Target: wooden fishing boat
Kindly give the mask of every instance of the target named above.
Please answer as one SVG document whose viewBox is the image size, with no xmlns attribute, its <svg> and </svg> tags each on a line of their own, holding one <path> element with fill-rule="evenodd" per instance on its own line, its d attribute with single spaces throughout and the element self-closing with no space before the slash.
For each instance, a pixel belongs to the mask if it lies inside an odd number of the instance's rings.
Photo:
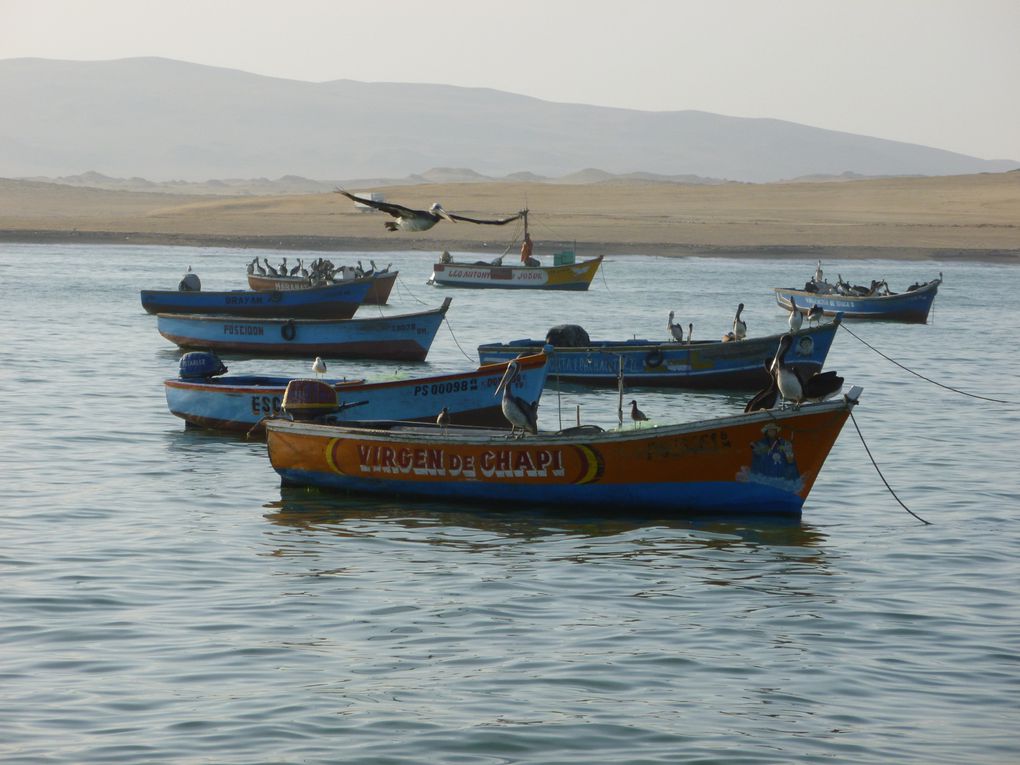
<svg viewBox="0 0 1020 765">
<path fill-rule="evenodd" d="M 559 290 L 586 291 L 603 259 L 601 255 L 592 259 L 573 264 L 545 266 L 499 265 L 488 263 L 441 262 L 434 264 L 432 274 L 427 283 L 437 286 L 452 287 Z"/>
<path fill-rule="evenodd" d="M 874 281 L 869 288 L 854 287 L 840 281 L 835 284 L 813 279 L 806 283 L 804 289 L 774 287 L 777 303 L 788 311 L 796 310 L 807 315 L 816 305 L 825 316 L 841 313 L 847 318 L 858 319 L 875 319 L 925 324 L 942 279 L 941 275 L 925 283 L 914 284 L 902 293 L 891 292 L 884 281 Z"/>
<path fill-rule="evenodd" d="M 340 320 L 289 319 L 248 319 L 243 317 L 167 314 L 158 314 L 158 331 L 165 338 L 183 348 L 244 353 L 311 357 L 315 356 L 416 361 L 424 361 L 452 300 L 447 297 L 441 307 L 416 313 Z"/>
<path fill-rule="evenodd" d="M 345 284 L 354 284 L 362 282 L 367 282 L 369 286 L 362 303 L 369 305 L 383 305 L 387 303 L 399 272 L 395 271 L 382 271 L 363 277 L 347 280 L 329 282 L 330 285 Z M 310 277 L 294 276 L 264 276 L 257 274 L 248 274 L 247 278 L 250 289 L 258 291 L 277 291 L 306 290 L 314 287 Z"/>
<path fill-rule="evenodd" d="M 343 406 L 339 419 L 423 421 L 433 422 L 445 406 L 451 424 L 504 428 L 508 426 L 495 392 L 508 367 L 505 363 L 483 366 L 464 372 L 381 382 L 347 379 L 323 379 L 335 389 L 338 402 Z M 264 375 L 224 375 L 227 369 L 214 355 L 207 352 L 191 352 L 182 357 L 179 378 L 164 380 L 167 408 L 190 426 L 239 432 L 260 431 L 263 419 L 281 416 L 281 406 L 286 386 L 292 377 Z M 539 401 L 547 373 L 547 355 L 542 353 L 517 359 L 519 373 L 513 381 L 514 394 L 528 401 Z"/>
<path fill-rule="evenodd" d="M 662 513 L 728 514 L 799 513 L 861 390 L 857 386 L 839 400 L 661 427 L 634 427 L 609 432 L 590 425 L 515 439 L 491 430 L 379 422 L 364 426 L 273 419 L 266 422 L 269 457 L 284 486 L 310 486 L 342 491 L 485 503 L 556 505 L 610 511 L 623 517 Z"/>
<path fill-rule="evenodd" d="M 153 314 L 189 314 L 222 315 L 256 318 L 281 318 L 347 319 L 353 316 L 368 292 L 370 284 L 365 281 L 340 283 L 297 291 L 283 290 L 264 291 L 246 290 L 219 291 L 193 290 L 141 290 L 141 303 L 146 312 Z"/>
<path fill-rule="evenodd" d="M 596 385 L 617 385 L 622 362 L 624 379 L 627 385 L 705 389 L 725 388 L 755 390 L 763 387 L 770 381 L 765 366 L 774 359 L 782 334 L 778 334 L 737 341 L 658 342 L 639 339 L 619 341 L 592 340 L 581 346 L 562 346 L 556 342 L 550 359 L 549 380 Z M 788 364 L 810 374 L 821 370 L 840 322 L 838 315 L 834 321 L 799 331 L 788 357 Z M 523 339 L 501 344 L 483 344 L 478 347 L 479 360 L 482 364 L 509 360 L 522 353 L 536 353 L 548 340 Z"/>
<path fill-rule="evenodd" d="M 541 265 L 537 259 L 529 258 L 529 264 L 516 264 L 504 265 L 502 256 L 490 262 L 481 261 L 465 262 L 453 261 L 446 252 L 434 266 L 427 284 L 448 287 L 556 290 L 587 291 L 603 259 L 603 255 L 578 263 L 574 262 L 573 251 L 554 255 L 554 265 Z M 524 224 L 524 235 L 530 251 L 530 240 L 528 236 L 528 209 L 518 213 Z"/>
</svg>

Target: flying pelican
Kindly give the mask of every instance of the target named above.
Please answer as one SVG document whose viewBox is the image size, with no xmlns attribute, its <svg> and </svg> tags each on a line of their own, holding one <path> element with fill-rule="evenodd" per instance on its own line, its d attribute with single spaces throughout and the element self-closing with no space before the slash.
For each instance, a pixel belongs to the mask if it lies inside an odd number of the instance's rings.
<svg viewBox="0 0 1020 765">
<path fill-rule="evenodd" d="M 670 311 L 668 316 L 667 329 L 670 333 L 674 341 L 679 342 L 683 342 L 684 338 L 684 334 L 682 326 L 673 322 L 674 316 L 674 312 Z"/>
<path fill-rule="evenodd" d="M 516 361 L 511 361 L 498 386 L 494 395 L 498 395 L 502 392 L 501 410 L 511 426 L 510 438 L 514 436 L 517 428 L 521 430 L 520 436 L 523 437 L 526 431 L 537 435 L 537 402 L 528 403 L 511 392 L 513 382 L 520 373 L 519 366 Z"/>
<path fill-rule="evenodd" d="M 636 400 L 632 400 L 630 403 L 631 407 L 630 417 L 637 427 L 637 423 L 647 421 L 648 417 L 639 409 L 638 409 Z"/>
<path fill-rule="evenodd" d="M 324 361 L 320 357 L 316 357 L 314 361 L 312 366 L 312 370 L 316 373 L 317 377 L 321 377 L 327 371 L 327 367 Z"/>
<path fill-rule="evenodd" d="M 785 333 L 780 340 L 780 344 L 772 368 L 778 389 L 785 402 L 790 402 L 797 408 L 806 401 L 821 401 L 839 392 L 844 381 L 834 370 L 806 376 L 797 369 L 786 365 L 785 357 L 793 341 L 793 336 Z"/>
<path fill-rule="evenodd" d="M 738 340 L 742 340 L 746 337 L 747 329 L 747 325 L 741 318 L 741 314 L 745 304 L 741 303 L 738 306 L 733 322 L 733 331 L 734 339 Z"/>
<path fill-rule="evenodd" d="M 449 417 L 448 407 L 443 407 L 436 419 L 437 425 L 441 428 L 441 432 L 445 435 L 450 421 L 450 415 Z"/>
<path fill-rule="evenodd" d="M 790 297 L 792 310 L 788 320 L 789 325 L 791 332 L 796 333 L 801 329 L 803 322 L 803 316 L 798 309 L 795 302 L 795 298 L 792 294 Z"/>
<path fill-rule="evenodd" d="M 446 220 L 450 222 L 462 221 L 486 225 L 502 225 L 521 218 L 521 213 L 504 219 L 494 220 L 484 220 L 448 213 L 439 202 L 433 203 L 429 210 L 416 210 L 400 205 L 357 197 L 341 189 L 336 189 L 336 193 L 340 193 L 353 201 L 387 213 L 396 220 L 383 223 L 388 231 L 422 231 L 430 229 L 441 220 Z"/>
<path fill-rule="evenodd" d="M 819 323 L 824 315 L 822 308 L 816 304 L 807 312 L 807 319 L 809 326 L 813 323 Z"/>
</svg>

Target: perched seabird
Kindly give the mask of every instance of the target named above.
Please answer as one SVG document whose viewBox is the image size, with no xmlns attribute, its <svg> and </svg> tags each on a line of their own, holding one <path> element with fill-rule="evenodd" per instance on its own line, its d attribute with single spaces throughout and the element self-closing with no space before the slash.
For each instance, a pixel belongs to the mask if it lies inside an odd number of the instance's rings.
<svg viewBox="0 0 1020 765">
<path fill-rule="evenodd" d="M 676 324 L 674 322 L 674 312 L 670 311 L 668 315 L 667 329 L 670 333 L 673 340 L 677 342 L 684 342 L 684 334 L 682 325 Z"/>
<path fill-rule="evenodd" d="M 247 266 L 247 273 L 250 275 L 255 273 L 255 269 L 257 264 L 257 255 Z"/>
<path fill-rule="evenodd" d="M 793 335 L 786 334 L 781 337 L 779 347 L 772 368 L 778 390 L 785 402 L 790 402 L 797 408 L 806 401 L 821 401 L 839 392 L 845 380 L 834 371 L 821 372 L 806 376 L 797 368 L 785 365 L 785 357 L 793 341 Z"/>
<path fill-rule="evenodd" d="M 515 433 L 517 428 L 520 428 L 522 438 L 526 431 L 537 435 L 537 402 L 528 403 L 523 399 L 512 394 L 511 389 L 516 378 L 520 373 L 519 366 L 516 361 L 511 361 L 498 386 L 494 395 L 498 395 L 502 392 L 501 410 L 511 426 L 511 438 Z"/>
<path fill-rule="evenodd" d="M 268 273 L 266 269 L 258 262 L 258 258 L 256 256 L 255 263 L 255 269 L 258 273 L 260 275 L 264 276 Z"/>
<path fill-rule="evenodd" d="M 422 231 L 430 229 L 441 220 L 452 222 L 460 221 L 486 225 L 502 225 L 521 218 L 521 213 L 504 219 L 492 220 L 476 219 L 447 212 L 438 201 L 427 210 L 416 210 L 400 205 L 358 197 L 341 189 L 336 189 L 336 193 L 342 194 L 353 201 L 386 213 L 393 217 L 395 221 L 386 221 L 384 225 L 390 231 Z"/>
<path fill-rule="evenodd" d="M 803 316 L 796 305 L 795 298 L 792 294 L 790 298 L 792 310 L 788 320 L 789 325 L 791 332 L 796 333 L 801 329 L 803 322 Z"/>
<path fill-rule="evenodd" d="M 274 267 L 269 263 L 267 258 L 264 257 L 263 260 L 269 275 L 273 276 L 277 276 L 279 275 L 275 267 Z"/>
<path fill-rule="evenodd" d="M 291 276 L 295 276 L 304 271 L 303 266 L 303 261 L 299 258 L 297 263 L 294 267 L 290 269 L 289 274 Z"/>
<path fill-rule="evenodd" d="M 277 271 L 280 276 L 288 276 L 289 272 L 287 265 L 287 258 L 283 257 L 281 264 L 277 267 Z"/>
<path fill-rule="evenodd" d="M 440 426 L 442 433 L 445 434 L 450 421 L 450 415 L 449 417 L 448 407 L 443 407 L 436 419 L 437 426 Z"/>
<path fill-rule="evenodd" d="M 324 361 L 320 357 L 316 357 L 314 361 L 312 366 L 312 370 L 320 377 L 327 371 L 327 367 Z"/>
<path fill-rule="evenodd" d="M 809 326 L 813 323 L 819 323 L 823 317 L 824 314 L 822 308 L 816 304 L 807 312 L 807 319 Z"/>
<path fill-rule="evenodd" d="M 774 408 L 778 402 L 779 392 L 776 377 L 774 373 L 773 366 L 776 362 L 769 363 L 767 361 L 763 363 L 765 370 L 769 377 L 767 386 L 756 394 L 746 405 L 744 409 L 745 413 Z"/>
<path fill-rule="evenodd" d="M 638 408 L 636 400 L 632 400 L 630 403 L 631 407 L 630 417 L 635 424 L 642 422 L 647 421 L 648 417 Z"/>
<path fill-rule="evenodd" d="M 823 283 L 823 271 L 821 265 L 821 261 L 818 259 L 816 269 L 814 275 L 814 281 L 817 283 Z"/>
<path fill-rule="evenodd" d="M 738 306 L 733 322 L 733 331 L 734 339 L 738 340 L 742 340 L 746 337 L 747 329 L 747 325 L 741 318 L 741 314 L 745 304 L 741 303 Z"/>
<path fill-rule="evenodd" d="M 689 345 L 692 341 L 693 335 L 693 323 L 689 323 L 688 327 L 688 331 L 687 342 Z"/>
</svg>

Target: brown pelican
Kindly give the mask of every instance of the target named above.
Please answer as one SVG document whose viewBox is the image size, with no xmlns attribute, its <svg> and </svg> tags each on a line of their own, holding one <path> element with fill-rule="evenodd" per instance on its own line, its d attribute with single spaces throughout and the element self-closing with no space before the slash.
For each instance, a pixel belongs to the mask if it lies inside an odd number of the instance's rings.
<svg viewBox="0 0 1020 765">
<path fill-rule="evenodd" d="M 486 225 L 502 225 L 521 218 L 522 212 L 504 219 L 492 220 L 477 219 L 449 213 L 437 202 L 432 205 L 429 210 L 416 210 L 396 204 L 367 199 L 355 196 L 341 189 L 335 189 L 339 193 L 358 203 L 371 207 L 391 215 L 396 221 L 386 221 L 384 225 L 390 231 L 422 231 L 430 229 L 441 220 L 446 220 L 452 222 L 461 221 Z"/>
<path fill-rule="evenodd" d="M 814 275 L 814 281 L 817 283 L 823 283 L 823 271 L 821 265 L 821 261 L 818 259 L 816 269 Z"/>
<path fill-rule="evenodd" d="M 275 267 L 274 267 L 269 263 L 267 258 L 262 258 L 268 271 L 269 275 L 273 276 L 277 276 L 279 275 Z"/>
<path fill-rule="evenodd" d="M 795 298 L 792 294 L 790 298 L 792 310 L 788 320 L 791 332 L 796 333 L 801 329 L 803 322 L 803 316 L 798 309 L 795 302 Z"/>
<path fill-rule="evenodd" d="M 251 263 L 248 264 L 247 268 L 247 272 L 249 275 L 255 273 L 255 269 L 258 261 L 257 256 L 256 256 Z"/>
<path fill-rule="evenodd" d="M 807 320 L 810 327 L 810 323 L 819 323 L 824 315 L 822 308 L 816 304 L 807 312 Z"/>
<path fill-rule="evenodd" d="M 290 269 L 289 274 L 291 276 L 295 276 L 299 274 L 303 270 L 303 264 L 302 259 L 299 258 L 297 263 L 294 267 Z"/>
<path fill-rule="evenodd" d="M 693 323 L 689 323 L 688 327 L 688 331 L 687 342 L 688 344 L 692 342 L 693 334 Z"/>
<path fill-rule="evenodd" d="M 793 341 L 793 336 L 785 333 L 780 340 L 780 344 L 772 368 L 778 390 L 785 402 L 790 402 L 797 408 L 806 401 L 821 401 L 839 392 L 842 387 L 844 380 L 833 371 L 812 374 L 808 377 L 797 369 L 786 365 L 785 357 Z"/>
<path fill-rule="evenodd" d="M 266 269 L 258 262 L 258 258 L 256 256 L 255 265 L 255 269 L 258 273 L 260 275 L 264 276 L 268 273 Z"/>
<path fill-rule="evenodd" d="M 674 316 L 674 312 L 670 311 L 668 315 L 667 328 L 675 342 L 684 342 L 684 334 L 682 326 L 673 322 Z"/>
<path fill-rule="evenodd" d="M 520 373 L 519 366 L 516 361 L 511 361 L 498 386 L 494 395 L 498 395 L 502 392 L 501 410 L 511 426 L 510 438 L 514 436 L 518 427 L 521 431 L 520 436 L 523 437 L 526 431 L 537 435 L 537 402 L 529 403 L 511 393 L 512 386 L 516 378 Z"/>
<path fill-rule="evenodd" d="M 277 271 L 280 276 L 287 276 L 289 272 L 287 265 L 287 258 L 283 257 L 281 264 L 277 267 Z"/>
<path fill-rule="evenodd" d="M 638 409 L 636 400 L 632 400 L 630 403 L 631 407 L 631 411 L 630 416 L 635 425 L 640 422 L 647 421 L 648 417 L 639 409 Z"/>
<path fill-rule="evenodd" d="M 733 322 L 733 335 L 735 340 L 742 340 L 746 337 L 747 329 L 747 325 L 741 318 L 741 314 L 745 304 L 741 303 L 738 306 Z"/>
<path fill-rule="evenodd" d="M 769 380 L 767 386 L 756 394 L 747 404 L 744 409 L 745 413 L 774 408 L 778 401 L 779 391 L 775 374 L 773 368 L 776 363 L 774 359 L 771 364 L 767 361 L 763 363 L 766 372 L 769 376 Z"/>
</svg>

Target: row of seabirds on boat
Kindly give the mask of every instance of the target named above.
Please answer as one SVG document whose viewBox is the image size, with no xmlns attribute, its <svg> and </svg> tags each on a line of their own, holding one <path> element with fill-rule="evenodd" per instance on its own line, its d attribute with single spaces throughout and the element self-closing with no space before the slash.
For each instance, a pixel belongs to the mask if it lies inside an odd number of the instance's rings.
<svg viewBox="0 0 1020 765">
<path fill-rule="evenodd" d="M 276 267 L 270 264 L 267 258 L 262 257 L 263 266 L 259 261 L 257 256 L 247 265 L 247 273 L 273 277 L 299 277 L 307 279 L 314 285 L 365 277 L 389 272 L 392 263 L 381 269 L 370 259 L 370 268 L 366 269 L 359 259 L 356 266 L 336 266 L 332 261 L 320 257 L 311 262 L 306 269 L 303 259 L 299 258 L 297 264 L 288 268 L 287 258 L 283 257 L 282 262 Z"/>
<path fill-rule="evenodd" d="M 677 343 L 689 344 L 693 342 L 693 323 L 688 323 L 686 337 L 682 324 L 675 322 L 675 311 L 669 311 L 666 328 L 671 339 Z M 732 329 L 722 336 L 722 342 L 742 341 L 747 338 L 747 323 L 742 317 L 745 304 L 739 303 L 732 324 Z M 789 317 L 789 324 L 791 331 L 795 333 L 800 330 L 805 319 L 805 315 L 795 310 Z M 809 326 L 820 322 L 823 316 L 822 309 L 816 305 L 807 312 L 806 316 Z"/>
<path fill-rule="evenodd" d="M 853 285 L 844 280 L 841 274 L 837 274 L 837 279 L 835 283 L 826 282 L 821 262 L 819 259 L 814 275 L 805 284 L 804 291 L 818 294 L 847 296 L 852 297 L 876 297 L 897 294 L 891 291 L 886 280 L 872 280 L 869 286 Z M 907 288 L 907 292 L 912 292 L 926 285 L 922 282 L 916 282 Z"/>
</svg>

